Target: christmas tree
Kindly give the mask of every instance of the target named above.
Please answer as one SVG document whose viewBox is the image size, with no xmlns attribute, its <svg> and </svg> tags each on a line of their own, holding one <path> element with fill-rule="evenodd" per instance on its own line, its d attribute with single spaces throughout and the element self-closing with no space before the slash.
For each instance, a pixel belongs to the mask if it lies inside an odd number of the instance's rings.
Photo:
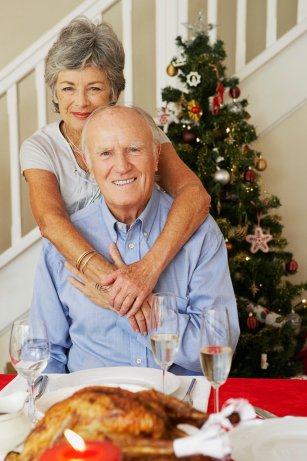
<svg viewBox="0 0 307 461">
<path fill-rule="evenodd" d="M 272 211 L 281 205 L 278 197 L 268 194 L 261 186 L 261 172 L 266 169 L 267 163 L 260 153 L 253 148 L 253 142 L 258 138 L 255 129 L 250 122 L 250 115 L 247 111 L 248 100 L 240 98 L 239 80 L 235 77 L 228 78 L 223 62 L 226 56 L 223 42 L 219 40 L 210 45 L 209 36 L 199 17 L 198 22 L 192 27 L 193 37 L 185 41 L 179 36 L 176 40 L 178 55 L 174 57 L 167 68 L 167 74 L 177 79 L 177 86 L 163 88 L 162 93 L 163 106 L 157 120 L 167 134 L 181 158 L 199 177 L 212 197 L 211 213 L 216 220 L 224 236 L 228 252 L 230 270 L 237 300 L 241 331 L 240 339 L 233 360 L 231 376 L 268 377 L 286 377 L 295 375 L 303 372 L 302 350 L 306 336 L 307 315 L 306 302 L 303 298 L 307 283 L 294 284 L 289 281 L 289 276 L 297 271 L 298 265 L 290 252 L 286 251 L 287 241 L 282 236 L 283 227 L 280 216 Z"/>
</svg>

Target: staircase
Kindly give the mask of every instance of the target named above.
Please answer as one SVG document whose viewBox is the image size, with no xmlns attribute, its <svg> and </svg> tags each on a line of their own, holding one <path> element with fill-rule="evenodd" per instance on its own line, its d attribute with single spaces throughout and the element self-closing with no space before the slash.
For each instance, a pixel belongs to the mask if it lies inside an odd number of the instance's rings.
<svg viewBox="0 0 307 461">
<path fill-rule="evenodd" d="M 100 20 L 109 9 L 120 4 L 121 12 L 121 36 L 126 52 L 126 74 L 127 86 L 122 99 L 123 103 L 141 103 L 135 101 L 133 81 L 143 77 L 134 74 L 134 54 L 135 43 L 133 42 L 134 0 L 86 0 L 76 9 L 19 56 L 10 64 L 0 71 L 0 97 L 5 95 L 7 101 L 11 196 L 11 220 L 11 228 L 10 243 L 0 255 L 0 298 L 1 302 L 0 331 L 0 373 L 2 364 L 7 360 L 7 344 L 8 332 L 12 321 L 23 314 L 30 306 L 34 275 L 41 244 L 38 229 L 35 228 L 24 234 L 22 228 L 21 205 L 21 187 L 18 157 L 19 146 L 18 95 L 18 82 L 32 71 L 34 76 L 37 101 L 37 128 L 48 123 L 46 92 L 43 81 L 44 65 L 44 57 L 59 31 L 69 20 L 78 15 L 83 14 L 94 20 Z M 234 39 L 234 71 L 240 80 L 241 95 L 248 99 L 253 118 L 252 122 L 256 127 L 259 135 L 263 136 L 301 107 L 306 104 L 307 63 L 304 57 L 307 46 L 307 0 L 294 1 L 297 19 L 295 25 L 277 39 L 278 21 L 278 0 L 267 0 L 264 49 L 250 61 L 246 62 L 247 49 L 246 38 L 248 19 L 248 0 L 236 0 L 235 21 L 238 29 Z M 161 107 L 160 89 L 169 84 L 174 86 L 174 80 L 167 76 L 164 70 L 172 57 L 177 54 L 173 39 L 178 35 L 187 37 L 188 29 L 181 24 L 195 21 L 195 14 L 191 17 L 192 0 L 155 0 L 155 32 L 156 56 L 152 58 L 156 61 L 155 86 L 152 90 L 156 96 L 155 107 Z M 208 0 L 205 15 L 209 24 L 218 24 L 221 4 L 216 0 Z M 211 41 L 217 39 L 218 29 L 214 28 L 210 30 Z"/>
</svg>

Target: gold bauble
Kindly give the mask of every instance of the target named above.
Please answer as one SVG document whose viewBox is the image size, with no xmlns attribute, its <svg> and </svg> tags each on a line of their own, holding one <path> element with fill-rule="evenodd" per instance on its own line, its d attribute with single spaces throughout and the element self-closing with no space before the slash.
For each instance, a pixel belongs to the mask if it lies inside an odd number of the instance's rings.
<svg viewBox="0 0 307 461">
<path fill-rule="evenodd" d="M 170 76 L 176 76 L 178 72 L 178 70 L 173 64 L 169 64 L 166 69 L 167 74 Z"/>
<path fill-rule="evenodd" d="M 256 169 L 259 171 L 264 171 L 267 167 L 267 161 L 265 159 L 261 158 L 259 158 L 256 163 Z"/>
</svg>

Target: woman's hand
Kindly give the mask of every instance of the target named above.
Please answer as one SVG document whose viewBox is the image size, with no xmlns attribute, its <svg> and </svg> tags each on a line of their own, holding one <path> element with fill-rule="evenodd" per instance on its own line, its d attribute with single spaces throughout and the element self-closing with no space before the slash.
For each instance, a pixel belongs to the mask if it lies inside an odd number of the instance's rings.
<svg viewBox="0 0 307 461">
<path fill-rule="evenodd" d="M 69 282 L 98 306 L 114 311 L 120 315 L 124 315 L 115 310 L 109 303 L 109 293 L 110 287 L 107 287 L 99 283 L 95 283 L 79 271 L 73 266 L 66 261 L 65 265 L 70 272 L 75 276 L 68 276 Z M 135 332 L 139 332 L 146 335 L 148 332 L 150 309 L 148 302 L 145 302 L 138 311 L 134 315 L 130 315 L 128 319 L 131 327 Z"/>
<path fill-rule="evenodd" d="M 115 265 L 118 269 L 105 278 L 103 282 L 104 286 L 108 286 L 109 290 L 109 304 L 121 315 L 127 315 L 128 318 L 137 314 L 138 310 L 145 304 L 147 299 L 157 282 L 160 273 L 156 273 L 153 260 L 151 260 L 151 254 L 149 254 L 139 261 L 128 265 L 123 264 L 118 248 L 113 242 L 109 248 L 110 254 Z"/>
</svg>

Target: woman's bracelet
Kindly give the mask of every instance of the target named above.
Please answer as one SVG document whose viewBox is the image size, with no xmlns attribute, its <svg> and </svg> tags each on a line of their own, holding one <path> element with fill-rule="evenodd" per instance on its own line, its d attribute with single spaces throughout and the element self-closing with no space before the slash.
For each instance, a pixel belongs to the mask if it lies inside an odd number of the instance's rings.
<svg viewBox="0 0 307 461">
<path fill-rule="evenodd" d="M 94 250 L 93 252 L 88 255 L 87 259 L 84 260 L 84 263 L 82 259 L 82 263 L 83 262 L 81 269 L 80 267 L 80 271 L 83 275 L 84 273 L 84 271 L 87 265 L 92 258 L 93 257 L 97 254 L 98 254 L 98 252 Z"/>
<path fill-rule="evenodd" d="M 77 270 L 80 270 L 81 264 L 84 258 L 89 255 L 92 254 L 96 253 L 96 250 L 88 250 L 81 254 L 77 261 L 76 260 L 75 266 Z"/>
</svg>

